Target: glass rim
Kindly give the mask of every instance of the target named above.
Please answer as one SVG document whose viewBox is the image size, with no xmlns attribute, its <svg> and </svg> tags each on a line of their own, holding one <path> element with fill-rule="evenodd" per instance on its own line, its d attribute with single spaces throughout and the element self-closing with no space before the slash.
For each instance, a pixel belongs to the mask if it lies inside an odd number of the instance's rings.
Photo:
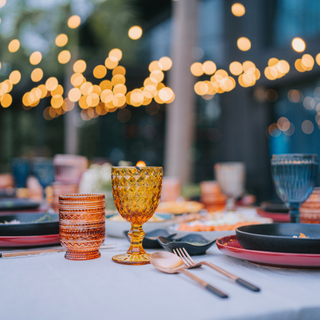
<svg viewBox="0 0 320 320">
<path fill-rule="evenodd" d="M 114 167 L 115 169 L 119 168 L 120 170 L 120 168 L 129 169 L 139 168 L 140 170 L 143 169 L 148 169 L 152 168 L 159 169 L 163 169 L 163 167 L 159 166 L 145 166 L 141 167 L 137 166 L 112 166 L 112 170 Z"/>
<path fill-rule="evenodd" d="M 59 200 L 67 201 L 69 200 L 73 201 L 86 200 L 93 199 L 90 201 L 97 201 L 101 200 L 101 201 L 105 199 L 105 194 L 99 193 L 90 193 L 86 194 L 82 193 L 73 193 L 69 194 L 59 195 Z"/>
<path fill-rule="evenodd" d="M 313 156 L 314 158 L 314 156 L 318 157 L 319 156 L 315 153 L 287 153 L 283 154 L 274 154 L 273 153 L 272 158 L 277 157 L 289 157 L 294 156 L 299 157 L 304 156 L 309 157 Z"/>
</svg>

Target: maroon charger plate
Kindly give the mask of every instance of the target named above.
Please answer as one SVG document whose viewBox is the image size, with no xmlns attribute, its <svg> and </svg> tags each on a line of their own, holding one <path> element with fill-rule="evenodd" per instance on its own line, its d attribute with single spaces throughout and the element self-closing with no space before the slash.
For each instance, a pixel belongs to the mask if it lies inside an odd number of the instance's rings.
<svg viewBox="0 0 320 320">
<path fill-rule="evenodd" d="M 275 222 L 290 222 L 290 215 L 287 213 L 283 213 L 269 212 L 265 211 L 260 208 L 256 208 L 258 209 L 256 210 L 258 214 L 259 215 L 266 218 L 270 218 Z"/>
<path fill-rule="evenodd" d="M 221 252 L 229 256 L 255 263 L 262 264 L 268 266 L 276 267 L 295 268 L 303 268 L 320 269 L 320 254 L 303 254 L 275 252 L 263 251 L 252 250 L 244 249 L 239 243 L 236 236 L 234 235 L 220 238 L 216 240 L 216 244 Z"/>
<path fill-rule="evenodd" d="M 48 245 L 59 244 L 60 242 L 59 238 L 59 234 L 55 234 L 51 235 L 46 235 L 24 236 L 0 236 L 0 247 L 4 248 L 7 247 L 24 247 L 39 246 Z"/>
</svg>

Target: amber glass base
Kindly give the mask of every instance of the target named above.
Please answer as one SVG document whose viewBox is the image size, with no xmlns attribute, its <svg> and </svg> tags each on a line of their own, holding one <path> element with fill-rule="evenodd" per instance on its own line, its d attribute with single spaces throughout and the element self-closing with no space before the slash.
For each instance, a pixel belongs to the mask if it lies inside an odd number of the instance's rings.
<svg viewBox="0 0 320 320">
<path fill-rule="evenodd" d="M 79 261 L 95 259 L 100 257 L 101 255 L 98 249 L 94 251 L 84 252 L 73 252 L 67 251 L 65 255 L 65 257 L 66 259 Z"/>
<path fill-rule="evenodd" d="M 142 254 L 123 254 L 117 255 L 112 258 L 113 261 L 120 264 L 131 265 L 141 265 L 150 264 L 150 254 L 146 253 Z"/>
</svg>

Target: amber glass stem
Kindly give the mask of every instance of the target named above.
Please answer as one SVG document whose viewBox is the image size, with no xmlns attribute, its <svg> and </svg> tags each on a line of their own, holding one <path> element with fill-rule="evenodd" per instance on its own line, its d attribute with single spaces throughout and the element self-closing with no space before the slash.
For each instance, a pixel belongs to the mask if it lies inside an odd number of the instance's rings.
<svg viewBox="0 0 320 320">
<path fill-rule="evenodd" d="M 128 235 L 130 239 L 131 243 L 129 250 L 128 249 L 127 254 L 145 254 L 145 250 L 143 249 L 142 242 L 145 235 L 145 234 L 142 228 L 142 225 L 137 225 L 133 224 L 131 225 L 131 229 L 128 234 Z"/>
</svg>

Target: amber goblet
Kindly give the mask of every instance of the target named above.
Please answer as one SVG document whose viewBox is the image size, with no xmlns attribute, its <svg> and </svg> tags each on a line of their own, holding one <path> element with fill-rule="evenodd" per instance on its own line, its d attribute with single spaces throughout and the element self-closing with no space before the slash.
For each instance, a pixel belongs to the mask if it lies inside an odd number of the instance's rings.
<svg viewBox="0 0 320 320">
<path fill-rule="evenodd" d="M 143 230 L 142 225 L 152 217 L 159 203 L 161 192 L 163 171 L 161 167 L 112 167 L 111 175 L 112 179 L 112 184 L 113 198 L 117 209 L 121 216 L 127 221 L 131 223 L 131 229 L 128 234 L 130 239 L 131 244 L 129 249 L 126 254 L 115 255 L 112 260 L 120 264 L 135 265 L 142 265 L 150 263 L 150 254 L 146 253 L 142 246 L 142 242 L 145 234 Z"/>
</svg>

